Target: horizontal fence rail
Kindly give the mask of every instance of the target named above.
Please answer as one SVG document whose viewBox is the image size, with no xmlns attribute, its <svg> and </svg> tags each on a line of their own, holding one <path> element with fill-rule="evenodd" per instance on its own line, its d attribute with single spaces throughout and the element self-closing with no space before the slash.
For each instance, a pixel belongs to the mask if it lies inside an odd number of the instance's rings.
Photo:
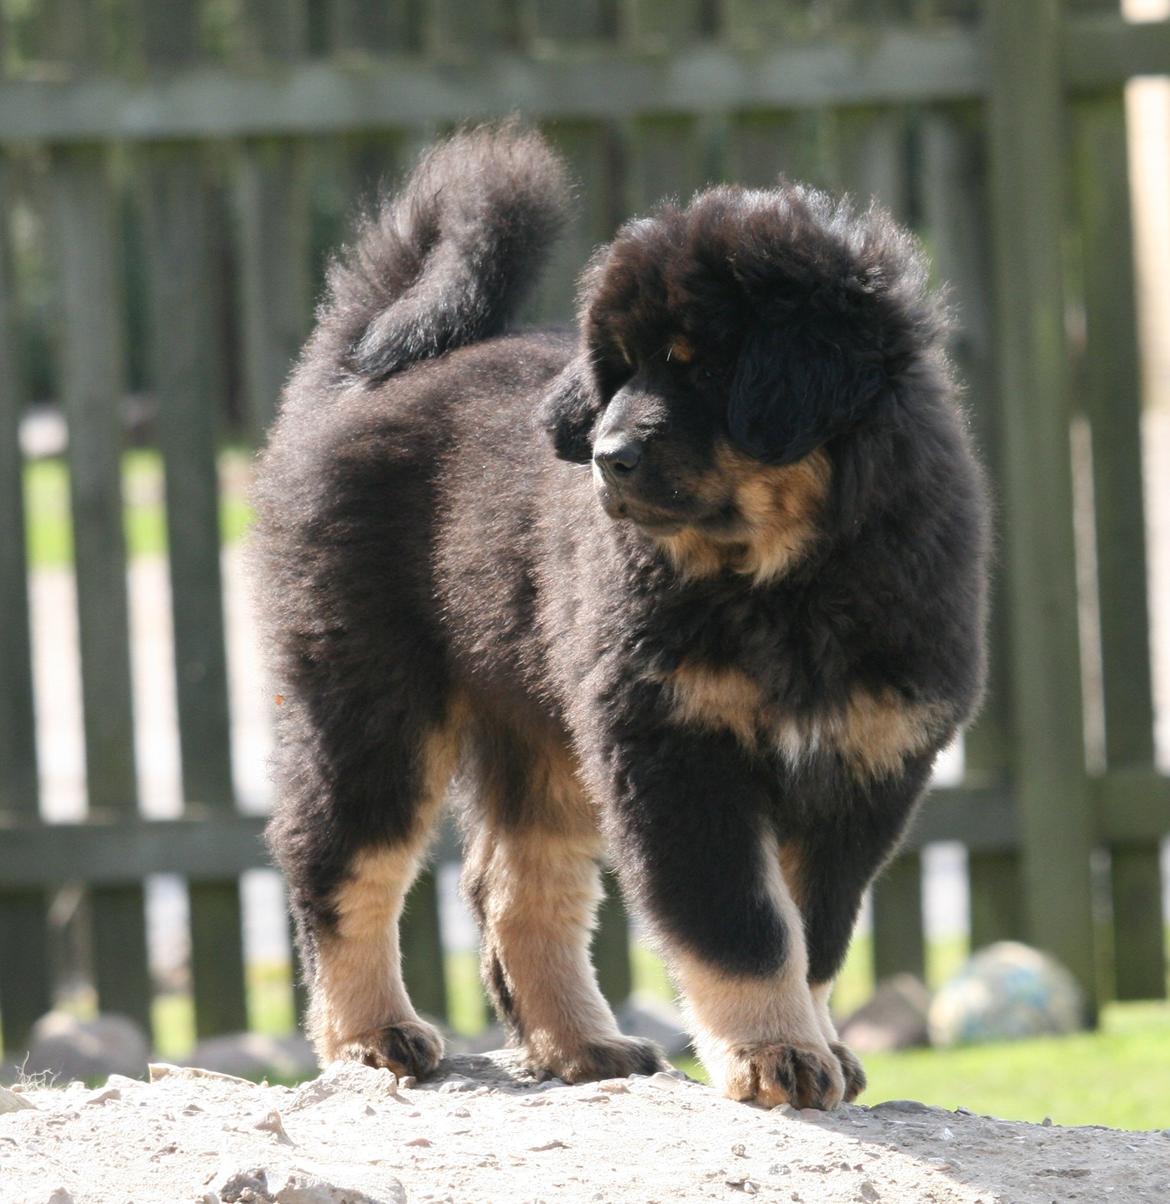
<svg viewBox="0 0 1170 1204">
<path fill-rule="evenodd" d="M 499 53 L 449 62 L 399 56 L 348 63 L 318 62 L 268 65 L 251 73 L 209 66 L 187 68 L 166 79 L 82 78 L 70 81 L 0 80 L 0 141 L 150 140 L 350 132 L 523 113 L 549 120 L 570 117 L 617 119 L 648 112 L 700 114 L 719 109 L 803 109 L 848 105 L 892 105 L 985 98 L 992 84 L 985 41 L 980 30 L 920 31 L 890 30 L 847 33 L 830 40 L 748 50 L 703 45 L 656 56 L 591 47 L 550 61 Z M 1070 94 L 1116 87 L 1135 75 L 1164 73 L 1170 60 L 1170 22 L 1128 25 L 1119 18 L 1089 17 L 1069 21 L 1063 40 L 1063 83 Z"/>
</svg>

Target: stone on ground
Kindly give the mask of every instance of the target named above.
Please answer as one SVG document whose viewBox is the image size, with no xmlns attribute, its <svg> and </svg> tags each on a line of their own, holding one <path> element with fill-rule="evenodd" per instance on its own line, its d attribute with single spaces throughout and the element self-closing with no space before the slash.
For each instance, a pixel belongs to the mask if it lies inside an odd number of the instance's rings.
<svg viewBox="0 0 1170 1204">
<path fill-rule="evenodd" d="M 1072 974 L 1049 955 L 1017 942 L 998 942 L 974 954 L 936 994 L 929 1011 L 930 1043 L 940 1047 L 1068 1034 L 1083 1028 L 1085 1012 L 1083 996 Z"/>
</svg>

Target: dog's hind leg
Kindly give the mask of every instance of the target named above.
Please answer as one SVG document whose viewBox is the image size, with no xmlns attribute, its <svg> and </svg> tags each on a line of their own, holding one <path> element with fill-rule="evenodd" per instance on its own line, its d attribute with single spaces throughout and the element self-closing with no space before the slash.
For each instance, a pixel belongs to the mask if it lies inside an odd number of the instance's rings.
<svg viewBox="0 0 1170 1204">
<path fill-rule="evenodd" d="M 665 1066 L 661 1052 L 652 1043 L 623 1036 L 598 986 L 589 955 L 590 939 L 601 891 L 598 863 L 603 844 L 567 751 L 550 743 L 541 749 L 513 734 L 496 731 L 482 744 L 480 793 L 475 803 L 475 831 L 465 862 L 464 890 L 482 926 L 482 976 L 496 1009 L 535 1070 L 573 1082 L 657 1071 Z"/>
<path fill-rule="evenodd" d="M 450 705 L 424 721 L 402 707 L 354 716 L 330 735 L 303 713 L 286 730 L 278 761 L 286 789 L 269 831 L 269 841 L 286 874 L 310 991 L 309 1032 L 321 1061 L 350 1060 L 421 1077 L 433 1070 L 443 1055 L 442 1040 L 435 1028 L 418 1017 L 406 992 L 401 973 L 398 928 L 404 900 L 422 862 L 437 814 L 458 757 L 461 708 Z"/>
</svg>

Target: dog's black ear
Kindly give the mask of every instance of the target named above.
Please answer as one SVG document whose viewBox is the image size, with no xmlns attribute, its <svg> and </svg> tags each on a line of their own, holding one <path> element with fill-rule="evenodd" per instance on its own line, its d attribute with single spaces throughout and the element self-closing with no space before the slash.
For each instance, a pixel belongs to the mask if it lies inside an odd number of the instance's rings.
<svg viewBox="0 0 1170 1204">
<path fill-rule="evenodd" d="M 556 455 L 561 459 L 576 463 L 589 463 L 592 457 L 592 432 L 602 409 L 602 401 L 587 355 L 583 353 L 572 359 L 551 383 L 541 404 L 541 423 L 551 437 Z"/>
<path fill-rule="evenodd" d="M 876 405 L 889 386 L 881 357 L 838 333 L 795 322 L 790 325 L 760 325 L 748 333 L 741 350 L 730 391 L 728 421 L 730 437 L 737 446 L 760 460 L 783 465 L 800 459 L 827 440 L 851 427 Z"/>
</svg>

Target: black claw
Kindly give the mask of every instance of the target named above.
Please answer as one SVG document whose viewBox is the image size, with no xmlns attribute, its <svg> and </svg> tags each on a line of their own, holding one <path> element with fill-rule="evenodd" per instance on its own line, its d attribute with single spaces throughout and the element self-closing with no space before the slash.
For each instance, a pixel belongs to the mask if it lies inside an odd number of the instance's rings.
<svg viewBox="0 0 1170 1204">
<path fill-rule="evenodd" d="M 434 1066 L 434 1049 L 423 1032 L 412 1027 L 389 1026 L 381 1031 L 380 1038 L 381 1046 L 386 1058 L 405 1067 L 408 1073 L 420 1078 L 425 1076 Z"/>
</svg>

